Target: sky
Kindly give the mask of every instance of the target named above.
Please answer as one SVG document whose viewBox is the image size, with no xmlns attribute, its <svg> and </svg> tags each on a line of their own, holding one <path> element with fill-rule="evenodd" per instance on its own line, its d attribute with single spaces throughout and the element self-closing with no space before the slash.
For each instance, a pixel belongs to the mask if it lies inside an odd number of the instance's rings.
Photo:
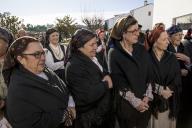
<svg viewBox="0 0 192 128">
<path fill-rule="evenodd" d="M 50 24 L 55 24 L 56 20 L 56 18 L 61 18 L 67 15 L 70 15 L 77 23 L 82 24 L 81 20 L 83 16 L 84 17 L 92 17 L 95 15 L 101 17 L 105 20 L 111 18 L 115 15 L 123 13 L 127 13 L 131 10 L 140 7 L 144 5 L 144 0 L 1 0 L 0 7 L 0 12 L 10 12 L 12 16 L 13 15 L 18 17 L 22 20 L 24 24 L 43 25 Z M 148 0 L 148 3 L 152 3 L 154 1 L 152 0 Z"/>
</svg>

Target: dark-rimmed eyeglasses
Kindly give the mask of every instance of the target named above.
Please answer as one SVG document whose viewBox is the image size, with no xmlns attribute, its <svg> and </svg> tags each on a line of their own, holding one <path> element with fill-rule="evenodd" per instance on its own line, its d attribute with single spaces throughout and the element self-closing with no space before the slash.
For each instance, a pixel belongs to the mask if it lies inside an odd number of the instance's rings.
<svg viewBox="0 0 192 128">
<path fill-rule="evenodd" d="M 141 29 L 137 29 L 130 31 L 125 31 L 129 33 L 135 34 L 141 31 L 139 30 Z"/>
<path fill-rule="evenodd" d="M 44 50 L 42 51 L 37 51 L 33 53 L 24 53 L 21 55 L 29 55 L 33 56 L 37 59 L 40 59 L 42 55 L 45 55 L 46 54 L 48 50 Z"/>
</svg>

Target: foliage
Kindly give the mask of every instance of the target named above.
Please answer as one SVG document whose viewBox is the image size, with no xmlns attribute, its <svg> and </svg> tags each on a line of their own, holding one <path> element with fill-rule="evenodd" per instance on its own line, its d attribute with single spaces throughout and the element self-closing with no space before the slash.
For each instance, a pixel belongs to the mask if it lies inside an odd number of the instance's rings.
<svg viewBox="0 0 192 128">
<path fill-rule="evenodd" d="M 19 17 L 15 16 L 12 16 L 10 12 L 2 12 L 4 13 L 0 13 L 0 26 L 3 27 L 7 28 L 9 30 L 15 35 L 16 34 L 18 29 L 19 29 L 21 25 L 21 20 L 20 22 Z"/>
<path fill-rule="evenodd" d="M 64 16 L 64 17 L 60 19 L 61 18 L 56 18 L 56 25 L 55 25 L 57 30 L 58 30 L 61 35 L 62 38 L 67 39 L 71 37 L 74 33 L 76 29 L 76 24 L 78 23 L 75 23 L 74 19 L 73 19 L 68 15 Z"/>
<path fill-rule="evenodd" d="M 47 28 L 48 24 L 47 26 L 45 25 L 37 25 L 27 24 L 26 27 L 27 27 L 27 31 L 36 32 L 45 32 L 46 31 L 48 27 Z"/>
<path fill-rule="evenodd" d="M 87 28 L 93 31 L 94 31 L 99 28 L 102 28 L 103 26 L 103 21 L 104 21 L 102 17 L 92 16 L 94 17 L 84 17 L 83 16 L 82 21 L 87 27 Z"/>
</svg>

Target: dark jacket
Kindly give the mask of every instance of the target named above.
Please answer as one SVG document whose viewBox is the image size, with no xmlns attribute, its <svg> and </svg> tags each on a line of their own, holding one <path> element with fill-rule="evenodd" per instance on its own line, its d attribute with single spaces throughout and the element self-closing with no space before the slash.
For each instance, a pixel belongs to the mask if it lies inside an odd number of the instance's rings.
<svg viewBox="0 0 192 128">
<path fill-rule="evenodd" d="M 164 88 L 169 87 L 173 92 L 174 90 L 173 96 L 171 97 L 167 100 L 160 96 L 154 93 L 154 99 L 152 103 L 152 105 L 153 111 L 155 116 L 157 116 L 157 111 L 162 112 L 166 111 L 166 110 L 170 109 L 170 112 L 169 117 L 177 117 L 178 112 L 179 108 L 179 102 L 181 90 L 181 81 L 180 68 L 176 58 L 174 54 L 170 52 L 166 51 L 165 52 L 161 60 L 159 62 L 157 59 L 153 51 L 154 50 L 151 50 L 149 51 L 152 64 L 151 69 L 152 69 L 153 79 L 153 83 L 156 83 L 164 87 Z"/>
<path fill-rule="evenodd" d="M 7 111 L 8 119 L 13 127 L 14 128 L 58 128 L 61 123 L 64 113 L 68 105 L 68 91 L 64 84 L 54 73 L 47 69 L 44 71 L 47 76 L 50 80 L 48 81 L 30 72 L 22 67 L 13 70 L 10 80 L 7 101 Z"/>
<path fill-rule="evenodd" d="M 83 127 L 84 128 L 96 128 L 101 126 L 105 117 L 105 116 L 109 109 L 110 95 L 107 83 L 102 81 L 103 77 L 103 74 L 95 63 L 90 59 L 86 56 L 79 52 L 78 54 L 73 54 L 66 66 L 66 79 L 68 83 L 69 88 L 75 101 L 77 114 L 77 119 Z"/>
<path fill-rule="evenodd" d="M 147 83 L 150 82 L 150 65 L 149 56 L 148 54 L 142 45 L 137 43 L 133 45 L 133 56 L 131 56 L 126 52 L 124 51 L 122 47 L 118 41 L 117 41 L 113 44 L 115 44 L 115 48 L 110 49 L 109 54 L 109 69 L 111 74 L 112 80 L 114 85 L 117 90 L 124 90 L 124 89 L 132 91 L 135 95 L 135 96 L 139 98 L 143 98 L 143 97 L 146 92 L 147 87 Z"/>
</svg>

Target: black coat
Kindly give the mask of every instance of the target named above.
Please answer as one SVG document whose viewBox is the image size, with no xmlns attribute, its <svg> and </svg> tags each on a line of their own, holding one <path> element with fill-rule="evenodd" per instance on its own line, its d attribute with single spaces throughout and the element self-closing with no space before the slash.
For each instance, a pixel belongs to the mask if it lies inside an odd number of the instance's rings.
<svg viewBox="0 0 192 128">
<path fill-rule="evenodd" d="M 46 80 L 28 71 L 21 67 L 18 69 L 14 69 L 11 76 L 10 81 L 8 92 L 7 103 L 7 111 L 8 119 L 13 127 L 14 128 L 58 128 L 61 123 L 64 113 L 68 105 L 68 91 L 63 82 L 52 72 L 47 69 L 43 72 L 48 76 L 49 80 L 49 81 Z"/>
<path fill-rule="evenodd" d="M 79 52 L 78 54 L 73 54 L 66 66 L 66 79 L 68 83 L 68 86 L 72 94 L 75 101 L 77 114 L 77 119 L 83 127 L 83 128 L 87 128 L 98 127 L 102 125 L 104 119 L 106 114 L 109 110 L 110 95 L 110 91 L 108 88 L 107 82 L 103 82 L 102 80 L 103 78 L 103 74 L 95 63 L 90 59 L 86 56 Z M 80 127 L 82 126 L 77 126 Z"/>
<path fill-rule="evenodd" d="M 134 93 L 136 97 L 141 99 L 142 100 L 145 94 L 148 87 L 147 84 L 151 81 L 150 78 L 151 78 L 150 73 L 150 62 L 148 53 L 142 45 L 138 43 L 133 45 L 133 49 L 132 56 L 127 53 L 121 46 L 119 41 L 115 41 L 114 44 L 114 48 L 109 49 L 109 55 L 108 59 L 109 63 L 109 71 L 110 71 L 113 83 L 114 91 L 115 102 L 114 105 L 120 127 L 143 127 L 143 128 L 147 127 L 148 122 L 150 118 L 150 108 L 146 111 L 142 113 L 136 110 L 128 101 L 124 99 L 119 95 L 119 91 L 129 91 L 129 90 Z"/>
<path fill-rule="evenodd" d="M 147 52 L 141 44 L 134 44 L 133 49 L 133 56 L 131 56 L 126 52 L 122 49 L 122 47 L 118 41 L 117 41 L 113 44 L 115 44 L 115 48 L 110 49 L 109 54 L 109 69 L 111 74 L 112 80 L 114 85 L 117 90 L 124 90 L 124 89 L 132 91 L 135 95 L 135 96 L 139 98 L 143 98 L 143 97 L 146 92 L 147 87 L 147 83 L 150 82 L 150 65 L 149 56 Z"/>
<path fill-rule="evenodd" d="M 157 116 L 156 113 L 157 111 L 161 111 L 162 112 L 169 108 L 170 109 L 170 117 L 176 117 L 178 113 L 179 107 L 179 102 L 181 90 L 181 77 L 179 64 L 174 54 L 170 52 L 166 51 L 165 52 L 161 60 L 159 62 L 157 59 L 153 51 L 154 50 L 150 50 L 150 56 L 152 64 L 151 68 L 152 70 L 153 78 L 153 82 L 163 86 L 165 87 L 169 87 L 173 92 L 174 90 L 173 96 L 166 100 L 161 96 L 158 95 L 154 93 L 154 96 L 153 105 L 152 105 L 155 116 Z M 168 108 L 166 108 L 167 106 Z"/>
</svg>

